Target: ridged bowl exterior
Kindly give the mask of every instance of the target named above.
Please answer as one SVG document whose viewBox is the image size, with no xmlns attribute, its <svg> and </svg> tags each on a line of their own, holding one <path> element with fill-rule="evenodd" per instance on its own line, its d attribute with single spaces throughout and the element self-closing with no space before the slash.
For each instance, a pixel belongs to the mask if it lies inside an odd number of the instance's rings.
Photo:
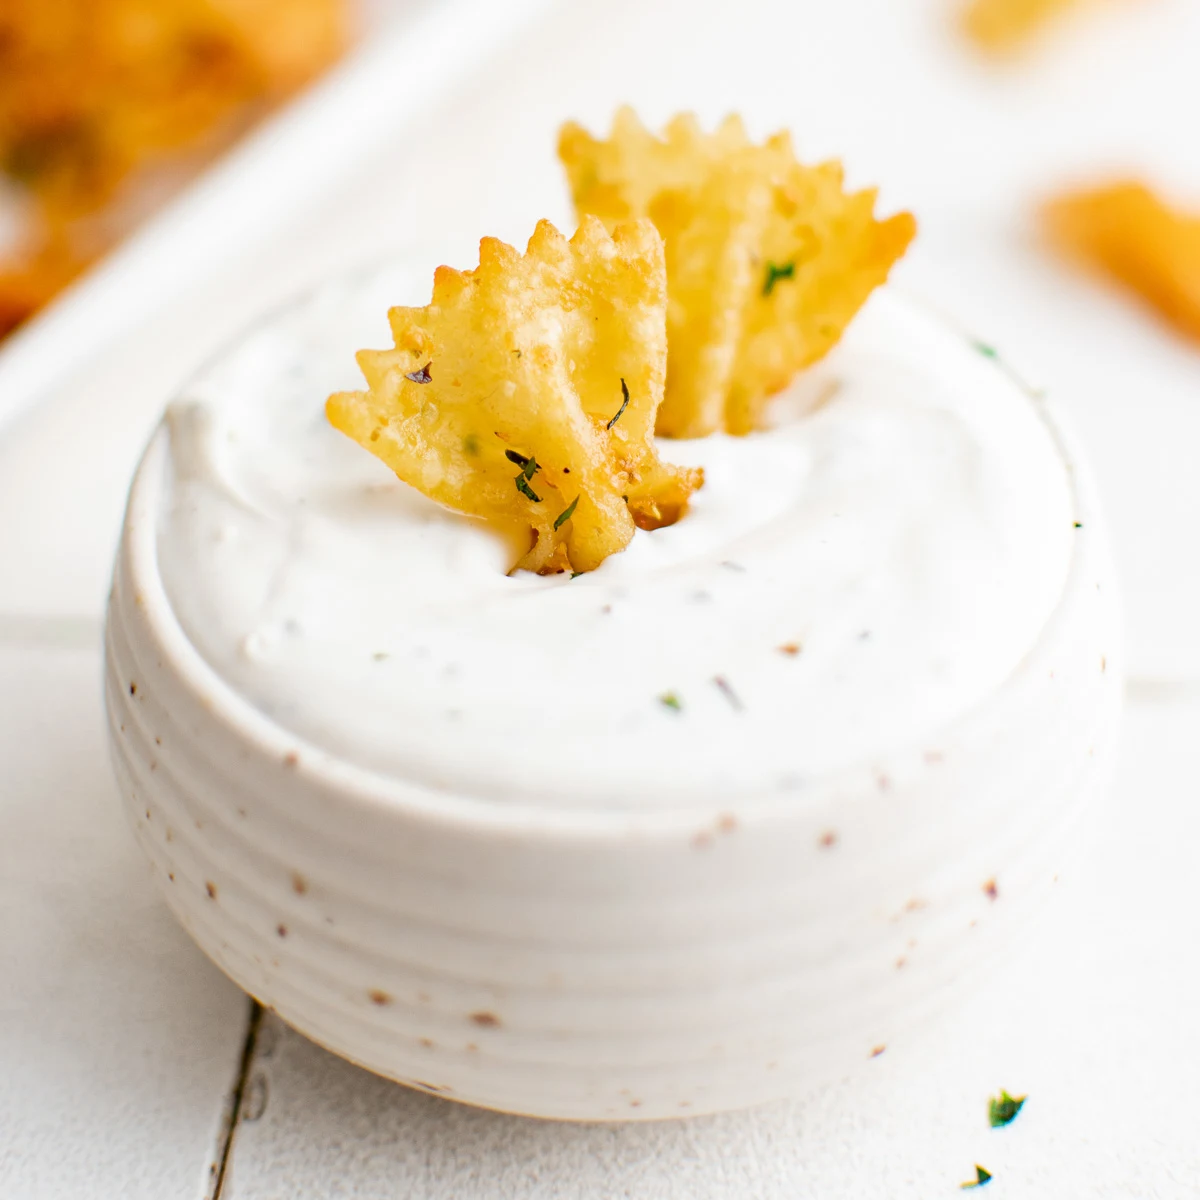
<svg viewBox="0 0 1200 1200">
<path fill-rule="evenodd" d="M 1105 538 L 1089 485 L 1072 466 L 1080 526 L 1064 597 L 1034 649 L 990 700 L 934 737 L 762 803 L 731 801 L 725 810 L 628 813 L 499 805 L 373 776 L 299 741 L 243 701 L 199 657 L 176 622 L 157 571 L 156 541 L 167 445 L 161 430 L 149 446 L 132 489 L 108 610 L 106 690 L 112 757 L 125 806 L 170 907 L 206 953 L 236 982 L 300 1031 L 339 1054 L 411 1086 L 488 1107 L 559 1119 L 651 1119 L 748 1106 L 805 1090 L 843 1074 L 928 1023 L 1037 912 L 1110 769 L 1120 705 L 1118 610 Z"/>
</svg>

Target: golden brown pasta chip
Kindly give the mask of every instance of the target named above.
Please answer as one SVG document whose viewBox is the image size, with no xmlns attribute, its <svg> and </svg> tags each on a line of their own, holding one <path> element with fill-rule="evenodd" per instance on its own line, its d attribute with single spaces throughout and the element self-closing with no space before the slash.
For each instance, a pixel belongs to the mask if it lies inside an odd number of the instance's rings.
<svg viewBox="0 0 1200 1200">
<path fill-rule="evenodd" d="M 1102 188 L 1065 195 L 1049 203 L 1042 212 L 1049 238 L 1062 252 L 1097 269 L 1141 296 L 1186 335 L 1200 341 L 1200 216 L 1174 211 L 1148 188 L 1138 182 L 1120 182 Z"/>
<path fill-rule="evenodd" d="M 618 111 L 610 138 L 601 141 L 571 122 L 560 131 L 559 150 L 579 213 L 599 216 L 610 228 L 633 217 L 649 217 L 664 237 L 669 288 L 668 321 L 669 359 L 665 400 L 657 418 L 659 433 L 693 438 L 721 430 L 744 434 L 757 426 L 767 398 L 831 349 L 874 288 L 881 284 L 916 232 L 914 219 L 905 212 L 882 222 L 874 217 L 875 192 L 845 193 L 839 164 L 805 167 L 796 162 L 788 133 L 779 133 L 760 146 L 750 142 L 739 118 L 729 117 L 713 134 L 705 134 L 691 114 L 673 118 L 660 139 L 646 130 L 630 108 Z"/>
<path fill-rule="evenodd" d="M 390 310 L 395 349 L 359 353 L 368 391 L 333 395 L 326 406 L 330 422 L 383 460 L 402 480 L 449 507 L 528 534 L 532 545 L 517 566 L 544 573 L 590 570 L 627 545 L 636 527 L 651 529 L 671 524 L 682 515 L 703 474 L 661 463 L 653 445 L 654 420 L 663 394 L 666 360 L 666 283 L 661 240 L 649 220 L 620 225 L 610 237 L 600 221 L 587 217 L 569 243 L 549 222 L 540 221 L 524 256 L 495 238 L 483 238 L 477 270 L 437 269 L 431 305 Z"/>
</svg>

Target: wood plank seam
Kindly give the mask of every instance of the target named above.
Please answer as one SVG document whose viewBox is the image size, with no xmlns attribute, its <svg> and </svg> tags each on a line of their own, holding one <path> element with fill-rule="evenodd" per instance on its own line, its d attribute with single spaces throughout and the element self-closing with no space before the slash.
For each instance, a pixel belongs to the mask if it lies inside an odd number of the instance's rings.
<svg viewBox="0 0 1200 1200">
<path fill-rule="evenodd" d="M 220 1129 L 210 1167 L 210 1185 L 203 1200 L 221 1200 L 227 1182 L 237 1128 L 242 1117 L 250 1075 L 254 1062 L 256 1048 L 264 1012 L 262 1005 L 250 998 L 246 1032 L 238 1068 L 233 1084 L 227 1097 Z"/>
</svg>

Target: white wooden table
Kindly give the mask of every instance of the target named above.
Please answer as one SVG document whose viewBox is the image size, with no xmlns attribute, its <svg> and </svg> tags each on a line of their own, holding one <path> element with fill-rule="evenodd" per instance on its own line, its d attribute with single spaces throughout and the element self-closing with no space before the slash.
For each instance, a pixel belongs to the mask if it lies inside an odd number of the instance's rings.
<svg viewBox="0 0 1200 1200">
<path fill-rule="evenodd" d="M 1153 0 L 1076 25 L 1015 71 L 985 71 L 954 41 L 941 0 L 742 1 L 680 0 L 501 5 L 460 0 L 408 11 L 370 58 L 211 178 L 0 356 L 0 1197 L 297 1199 L 348 1196 L 474 1200 L 486 1197 L 817 1198 L 950 1196 L 983 1163 L 994 1197 L 1184 1197 L 1200 1195 L 1200 897 L 1193 880 L 1200 833 L 1200 356 L 1121 299 L 1078 279 L 1041 255 L 1026 219 L 1031 201 L 1057 181 L 1118 165 L 1143 169 L 1200 203 L 1200 10 L 1192 0 Z M 1053 391 L 1090 448 L 1108 501 L 1125 583 L 1132 685 L 1120 776 L 1112 804 L 1095 818 L 1094 847 L 1015 963 L 998 964 L 992 986 L 923 1045 L 883 1054 L 856 1076 L 809 1100 L 749 1114 L 655 1127 L 554 1127 L 462 1109 L 367 1076 L 265 1018 L 197 952 L 160 904 L 119 815 L 101 733 L 98 638 L 109 560 L 130 468 L 169 390 L 249 315 L 330 266 L 415 241 L 464 266 L 481 232 L 522 241 L 539 215 L 570 222 L 553 150 L 555 127 L 567 115 L 601 126 L 624 99 L 655 121 L 688 106 L 710 119 L 737 108 L 759 133 L 790 124 L 805 156 L 844 153 L 856 181 L 886 180 L 885 204 L 914 207 L 924 231 L 900 278 L 983 335 Z M 1006 1131 L 987 1128 L 985 1099 L 1001 1087 L 1030 1094 L 1026 1109 Z M 316 137 L 329 171 L 295 150 Z M 335 137 L 348 112 L 357 133 Z"/>
</svg>

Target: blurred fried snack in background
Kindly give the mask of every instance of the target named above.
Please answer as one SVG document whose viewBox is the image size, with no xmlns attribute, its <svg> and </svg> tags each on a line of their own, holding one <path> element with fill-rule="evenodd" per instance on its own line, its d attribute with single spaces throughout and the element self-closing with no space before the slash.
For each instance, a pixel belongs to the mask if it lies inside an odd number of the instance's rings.
<svg viewBox="0 0 1200 1200">
<path fill-rule="evenodd" d="M 1098 5 L 1099 0 L 970 0 L 962 11 L 961 22 L 965 33 L 984 50 L 999 56 L 1007 56 L 1019 52 L 1040 32 L 1057 17 L 1073 9 Z"/>
<path fill-rule="evenodd" d="M 1088 0 L 971 0 L 962 13 L 962 22 L 965 33 L 984 49 L 1001 54 L 1011 53 L 1021 48 L 1048 22 L 1059 14 L 1079 6 Z"/>
<path fill-rule="evenodd" d="M 1142 183 L 1121 181 L 1101 188 L 1067 194 L 1047 203 L 1041 215 L 1049 238 L 1062 253 L 1096 269 L 1141 296 L 1182 332 L 1200 342 L 1200 215 L 1186 214 L 1172 209 Z"/>
<path fill-rule="evenodd" d="M 0 334 L 30 314 L 266 109 L 305 83 L 337 57 L 347 38 L 346 0 L 4 0 L 0 5 L 0 173 L 8 179 L 11 202 L 22 209 L 17 244 L 0 252 Z"/>
<path fill-rule="evenodd" d="M 656 529 L 678 521 L 703 477 L 701 470 L 672 466 L 659 460 L 652 437 L 666 372 L 666 282 L 662 241 L 649 220 L 621 224 L 610 238 L 600 220 L 586 216 L 570 242 L 548 221 L 540 221 L 524 255 L 494 237 L 481 240 L 479 268 L 466 272 L 439 266 L 429 307 L 394 307 L 389 314 L 395 348 L 358 354 L 368 391 L 334 394 L 325 409 L 331 423 L 381 459 L 399 478 L 449 508 L 484 518 L 524 539 L 518 567 L 545 574 L 590 571 L 629 543 L 635 528 Z"/>
<path fill-rule="evenodd" d="M 665 241 L 668 285 L 668 365 L 666 395 L 658 416 L 658 433 L 693 438 L 720 431 L 744 434 L 757 427 L 767 398 L 831 349 L 874 288 L 882 283 L 915 234 L 915 221 L 905 212 L 880 223 L 874 216 L 875 191 L 844 192 L 840 163 L 806 167 L 796 163 L 789 134 L 781 132 L 760 146 L 750 143 L 739 117 L 730 117 L 710 136 L 689 113 L 674 117 L 660 139 L 646 130 L 631 109 L 618 111 L 610 139 L 600 141 L 572 122 L 560 130 L 559 149 L 579 216 L 598 215 L 610 229 L 631 218 L 650 217 Z"/>
</svg>

